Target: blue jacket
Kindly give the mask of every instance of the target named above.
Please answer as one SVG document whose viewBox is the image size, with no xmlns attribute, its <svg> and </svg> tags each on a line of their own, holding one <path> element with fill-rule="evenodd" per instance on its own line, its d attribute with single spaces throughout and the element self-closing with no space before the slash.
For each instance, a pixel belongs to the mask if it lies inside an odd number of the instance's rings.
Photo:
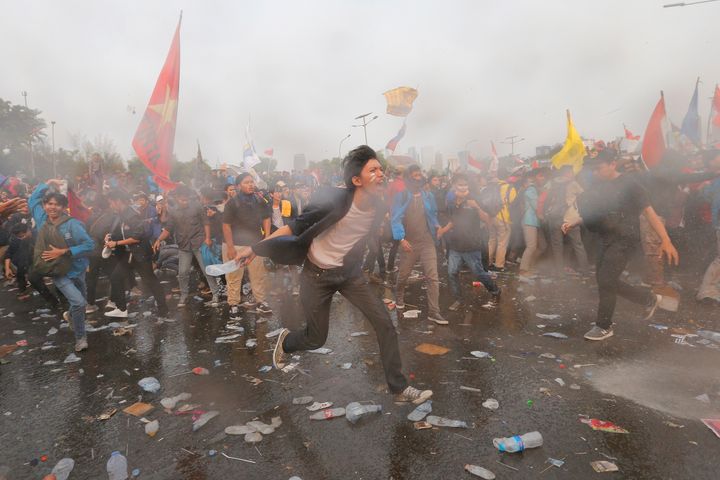
<svg viewBox="0 0 720 480">
<path fill-rule="evenodd" d="M 66 276 L 69 278 L 76 278 L 85 272 L 89 265 L 89 261 L 88 256 L 93 252 L 94 246 L 94 242 L 85 229 L 84 225 L 78 219 L 72 218 L 59 226 L 58 230 L 65 240 L 72 256 L 72 266 Z M 48 188 L 48 184 L 42 183 L 36 187 L 31 196 L 29 202 L 29 207 L 38 230 L 42 227 L 47 219 L 47 215 L 43 209 L 42 200 Z"/>
<path fill-rule="evenodd" d="M 391 215 L 391 227 L 393 239 L 398 241 L 405 238 L 405 229 L 403 223 L 405 213 L 412 199 L 412 193 L 406 190 L 395 195 Z M 421 195 L 423 200 L 428 230 L 432 238 L 436 240 L 436 233 L 439 226 L 437 215 L 437 207 L 434 195 L 432 193 L 422 190 Z"/>
</svg>

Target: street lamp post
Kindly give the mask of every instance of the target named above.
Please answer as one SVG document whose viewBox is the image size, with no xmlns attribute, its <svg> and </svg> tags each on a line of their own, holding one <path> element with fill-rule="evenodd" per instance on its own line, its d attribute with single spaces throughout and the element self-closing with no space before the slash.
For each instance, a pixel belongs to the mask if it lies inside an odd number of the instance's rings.
<svg viewBox="0 0 720 480">
<path fill-rule="evenodd" d="M 352 127 L 362 127 L 364 132 L 365 143 L 367 146 L 368 142 L 367 137 L 367 132 L 366 128 L 368 124 L 369 124 L 373 121 L 378 118 L 378 115 L 376 115 L 372 118 L 369 120 L 367 120 L 367 117 L 373 113 L 371 112 L 355 117 L 356 120 L 362 119 L 362 124 L 358 125 L 352 125 Z"/>
<path fill-rule="evenodd" d="M 499 143 L 510 144 L 511 146 L 511 155 L 514 155 L 514 145 L 521 142 L 525 140 L 525 138 L 521 138 L 517 140 L 516 139 L 520 136 L 516 135 L 512 135 L 514 136 L 505 137 L 507 138 L 505 139 L 509 141 L 503 141 Z"/>
<path fill-rule="evenodd" d="M 53 174 L 53 178 L 57 178 L 56 164 L 55 145 L 55 127 L 56 121 L 52 120 L 54 121 L 51 121 L 51 126 L 52 156 Z"/>
<path fill-rule="evenodd" d="M 34 157 L 32 138 L 33 132 L 31 131 L 29 138 L 29 148 L 30 156 L 31 170 L 33 178 L 36 176 L 36 172 L 35 168 Z M 28 95 L 27 91 L 22 91 L 21 94 L 24 98 L 24 105 L 27 111 L 28 107 L 27 96 Z"/>
<path fill-rule="evenodd" d="M 715 2 L 719 0 L 702 0 L 700 1 L 690 2 L 686 3 L 684 2 L 668 4 L 663 5 L 663 8 L 681 7 L 699 4 Z"/>
<path fill-rule="evenodd" d="M 342 160 L 341 148 L 344 141 L 350 138 L 351 134 L 348 134 L 348 135 L 342 138 L 339 143 L 338 156 L 338 158 Z"/>
</svg>

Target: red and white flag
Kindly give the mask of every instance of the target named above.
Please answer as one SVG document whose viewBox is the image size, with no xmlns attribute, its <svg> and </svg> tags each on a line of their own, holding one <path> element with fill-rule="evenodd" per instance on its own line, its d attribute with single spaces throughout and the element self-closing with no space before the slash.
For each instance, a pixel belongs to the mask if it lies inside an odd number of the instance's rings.
<svg viewBox="0 0 720 480">
<path fill-rule="evenodd" d="M 499 162 L 497 153 L 496 148 L 493 141 L 491 141 L 491 162 L 489 166 L 489 171 L 492 172 L 497 172 L 499 167 Z"/>
<path fill-rule="evenodd" d="M 273 148 L 269 148 L 263 151 L 264 155 L 271 157 L 273 156 L 274 150 Z"/>
<path fill-rule="evenodd" d="M 163 189 L 171 189 L 175 187 L 175 183 L 171 181 L 169 177 L 174 146 L 179 92 L 180 50 L 180 42 L 179 38 L 181 19 L 178 24 L 165 62 L 158 78 L 144 114 L 132 142 L 133 147 L 139 158 L 148 169 L 153 173 L 155 182 Z"/>
<path fill-rule="evenodd" d="M 474 157 L 472 155 L 469 151 L 467 153 L 468 165 L 479 171 L 483 171 L 483 164 Z"/>
<path fill-rule="evenodd" d="M 643 137 L 642 150 L 642 158 L 647 167 L 651 168 L 658 165 L 666 149 L 665 135 L 666 129 L 666 112 L 663 92 L 661 92 L 661 97 L 656 106 L 650 118 Z"/>
<path fill-rule="evenodd" d="M 623 124 L 625 136 L 626 139 L 636 141 L 640 140 L 640 135 L 635 135 Z"/>
</svg>

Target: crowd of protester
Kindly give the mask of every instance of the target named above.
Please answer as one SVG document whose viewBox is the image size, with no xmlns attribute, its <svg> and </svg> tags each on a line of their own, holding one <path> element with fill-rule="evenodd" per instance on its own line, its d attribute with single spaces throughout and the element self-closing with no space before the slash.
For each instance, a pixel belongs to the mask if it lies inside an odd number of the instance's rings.
<svg viewBox="0 0 720 480">
<path fill-rule="evenodd" d="M 367 246 L 353 263 L 370 283 L 382 284 L 395 292 L 384 304 L 403 310 L 409 281 L 420 272 L 426 286 L 427 320 L 445 326 L 447 313 L 477 307 L 493 309 L 501 299 L 501 285 L 513 281 L 531 281 L 539 275 L 561 281 L 596 276 L 599 299 L 598 317 L 585 339 L 602 341 L 613 334 L 613 315 L 618 294 L 645 307 L 645 318 L 678 297 L 672 276 L 681 257 L 684 269 L 705 270 L 700 286 L 693 285 L 695 301 L 720 307 L 720 150 L 708 150 L 686 155 L 668 150 L 659 166 L 648 170 L 640 159 L 600 145 L 588 152 L 583 169 L 524 164 L 480 173 L 423 171 L 418 165 L 386 166 L 371 182 L 382 180 L 382 215 L 359 230 L 363 214 L 350 208 L 343 218 L 357 214 L 356 222 L 336 223 L 346 230 L 328 240 L 314 240 L 304 265 L 324 270 L 335 263 L 331 252 L 344 250 L 338 243 L 368 227 Z M 168 316 L 171 308 L 184 309 L 200 296 L 211 309 L 225 306 L 218 314 L 237 320 L 249 309 L 261 315 L 272 314 L 272 293 L 296 296 L 306 303 L 300 266 L 279 264 L 268 258 L 247 254 L 248 249 L 279 232 L 299 235 L 296 229 L 316 213 L 312 207 L 327 187 L 353 188 L 340 169 L 325 176 L 303 172 L 274 172 L 262 181 L 253 173 L 232 174 L 218 169 L 209 178 L 162 192 L 150 179 L 132 178 L 128 173 L 104 177 L 95 160 L 92 175 L 36 182 L 19 178 L 5 179 L 0 195 L 0 252 L 7 284 L 13 283 L 18 301 L 28 301 L 35 293 L 73 328 L 77 352 L 87 348 L 86 315 L 126 319 L 137 297 L 153 300 L 158 317 Z M 206 275 L 205 266 L 237 259 L 238 269 L 221 277 Z M 445 275 L 451 300 L 447 307 L 440 301 Z M 629 284 L 626 269 L 636 270 L 643 280 Z"/>
</svg>

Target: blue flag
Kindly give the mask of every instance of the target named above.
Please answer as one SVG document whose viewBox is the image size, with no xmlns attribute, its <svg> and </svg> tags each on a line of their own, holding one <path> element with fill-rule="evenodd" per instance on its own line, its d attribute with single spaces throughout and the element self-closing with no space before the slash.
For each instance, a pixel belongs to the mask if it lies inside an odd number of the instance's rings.
<svg viewBox="0 0 720 480">
<path fill-rule="evenodd" d="M 699 80 L 698 80 L 687 112 L 683 120 L 680 132 L 697 146 L 700 146 L 701 142 L 701 132 L 700 117 L 698 111 L 698 86 Z"/>
</svg>

